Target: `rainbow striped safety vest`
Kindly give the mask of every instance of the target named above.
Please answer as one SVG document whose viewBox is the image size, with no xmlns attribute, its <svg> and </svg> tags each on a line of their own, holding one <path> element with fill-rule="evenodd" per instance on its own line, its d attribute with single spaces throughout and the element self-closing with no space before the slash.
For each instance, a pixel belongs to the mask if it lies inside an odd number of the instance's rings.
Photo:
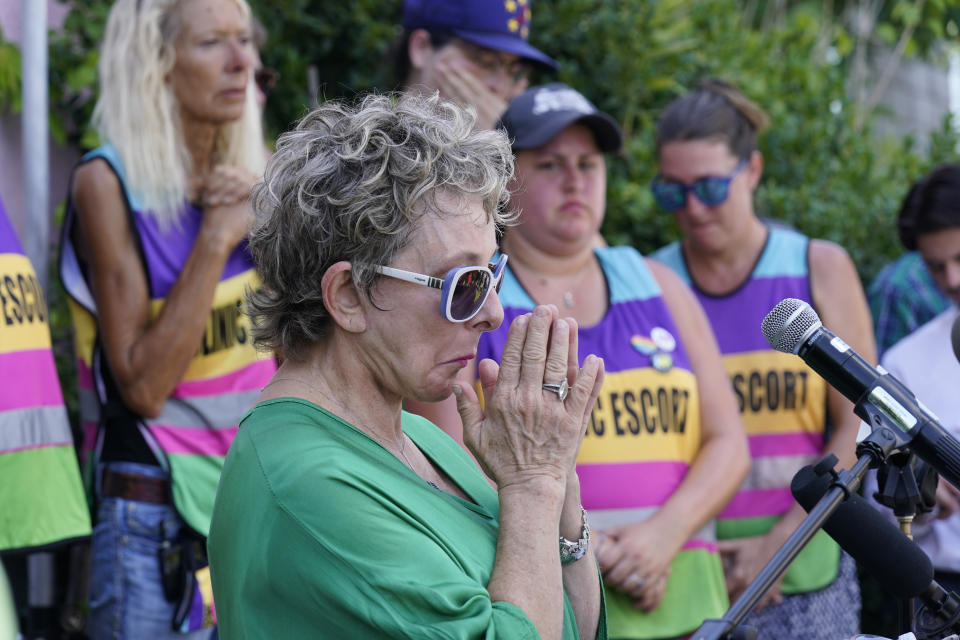
<svg viewBox="0 0 960 640">
<path fill-rule="evenodd" d="M 640 254 L 630 247 L 596 249 L 596 255 L 607 281 L 609 294 L 608 312 L 596 326 L 579 328 L 579 357 L 592 353 L 603 357 L 606 372 L 602 389 L 588 426 L 577 461 L 582 503 L 595 530 L 647 520 L 668 499 L 683 480 L 699 450 L 701 434 L 700 403 L 697 382 L 660 288 Z M 721 617 L 729 605 L 716 543 L 713 520 L 692 536 L 673 560 L 664 598 L 658 609 L 646 615 L 626 596 L 612 589 L 605 592 L 610 638 L 671 638 L 695 630 L 705 618 Z M 499 360 L 511 321 L 536 305 L 508 266 L 500 295 L 506 318 L 496 331 L 481 334 L 477 362 L 486 357 Z"/>
<path fill-rule="evenodd" d="M 751 470 L 738 492 L 718 517 L 718 538 L 725 539 L 763 535 L 794 505 L 789 482 L 800 468 L 817 460 L 825 446 L 827 388 L 825 381 L 796 356 L 772 350 L 760 331 L 763 318 L 782 298 L 795 297 L 813 304 L 809 280 L 808 254 L 809 238 L 792 230 L 770 227 L 766 244 L 748 280 L 728 296 L 711 296 L 693 287 L 716 335 L 741 413 L 751 452 Z M 832 583 L 838 573 L 840 548 L 821 530 L 804 548 L 787 570 L 782 585 L 784 594 L 805 593 L 818 590 Z M 686 281 L 692 283 L 679 243 L 674 243 L 657 251 L 652 257 L 668 265 Z"/>
<path fill-rule="evenodd" d="M 259 283 L 245 243 L 232 251 L 215 292 L 206 332 L 187 371 L 156 418 L 140 418 L 138 427 L 159 461 L 171 474 L 174 505 L 191 529 L 206 537 L 222 463 L 241 419 L 276 370 L 274 358 L 253 349 L 249 320 L 240 310 L 245 290 Z M 97 338 L 97 308 L 71 240 L 72 227 L 78 223 L 73 208 L 68 205 L 61 248 L 60 271 L 67 292 L 74 328 L 82 418 L 86 432 L 84 451 L 95 453 L 102 440 L 100 415 L 104 407 L 119 399 L 107 397 L 102 351 Z M 122 164 L 113 147 L 103 146 L 83 156 L 82 163 L 101 158 L 110 165 L 123 187 L 131 226 L 137 237 L 150 293 L 150 318 L 156 318 L 187 260 L 200 227 L 203 211 L 186 202 L 178 226 L 162 230 L 127 188 Z"/>
<path fill-rule="evenodd" d="M 82 488 L 76 453 L 52 353 L 48 313 L 42 288 L 29 259 L 25 256 L 4 208 L 0 202 L 0 551 L 34 550 L 89 536 L 91 529 L 89 512 Z"/>
</svg>

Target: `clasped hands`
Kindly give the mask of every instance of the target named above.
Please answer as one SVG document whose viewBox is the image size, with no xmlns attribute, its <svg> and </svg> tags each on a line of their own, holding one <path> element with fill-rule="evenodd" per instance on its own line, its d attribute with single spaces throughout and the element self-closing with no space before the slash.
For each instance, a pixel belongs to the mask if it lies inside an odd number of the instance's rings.
<svg viewBox="0 0 960 640">
<path fill-rule="evenodd" d="M 203 182 L 199 197 L 205 213 L 203 221 L 206 232 L 222 242 L 224 247 L 231 249 L 245 238 L 253 221 L 253 210 L 250 198 L 252 188 L 260 178 L 245 168 L 229 165 L 217 165 L 212 169 Z"/>
<path fill-rule="evenodd" d="M 718 546 L 723 566 L 726 585 L 729 597 L 732 602 L 739 598 L 784 543 L 786 539 L 776 531 L 772 531 L 765 535 L 719 541 Z M 785 575 L 781 575 L 755 605 L 754 610 L 759 611 L 768 605 L 782 602 L 783 595 L 780 589 Z"/>
<path fill-rule="evenodd" d="M 578 365 L 576 320 L 559 318 L 556 306 L 539 306 L 532 312 L 517 317 L 511 325 L 500 364 L 486 358 L 479 365 L 479 379 L 486 404 L 481 408 L 475 390 L 465 385 L 456 389 L 457 403 L 463 424 L 465 443 L 477 458 L 487 475 L 495 481 L 500 491 L 513 487 L 522 487 L 542 482 L 555 483 L 563 489 L 571 475 L 575 477 L 575 461 L 589 418 L 602 384 L 604 372 L 602 359 L 594 355 L 587 355 L 581 369 Z M 557 393 L 543 388 L 543 383 L 556 383 L 566 378 L 570 392 L 562 402 Z"/>
<path fill-rule="evenodd" d="M 663 600 L 670 571 L 670 564 L 679 549 L 671 536 L 663 534 L 655 521 L 651 519 L 643 522 L 623 525 L 596 532 L 595 537 L 595 552 L 606 586 L 617 590 L 632 598 L 637 609 L 649 613 L 656 609 Z"/>
</svg>

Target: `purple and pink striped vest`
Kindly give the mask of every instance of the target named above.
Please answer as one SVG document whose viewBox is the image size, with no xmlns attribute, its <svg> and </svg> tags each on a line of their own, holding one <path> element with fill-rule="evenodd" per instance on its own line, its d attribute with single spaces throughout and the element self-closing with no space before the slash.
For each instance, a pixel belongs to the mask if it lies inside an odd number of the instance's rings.
<svg viewBox="0 0 960 640">
<path fill-rule="evenodd" d="M 259 283 L 249 254 L 244 243 L 231 253 L 215 292 L 206 332 L 185 375 L 166 402 L 158 418 L 139 420 L 140 431 L 160 462 L 171 473 L 174 505 L 190 527 L 206 536 L 222 463 L 241 419 L 276 370 L 275 360 L 253 348 L 249 319 L 240 311 L 245 290 Z M 107 398 L 101 354 L 97 338 L 97 308 L 71 242 L 71 226 L 77 223 L 73 211 L 68 209 L 61 251 L 61 276 L 68 294 L 75 331 L 76 353 L 86 451 L 95 451 L 101 424 L 101 409 L 115 399 Z M 186 202 L 178 225 L 162 230 L 153 217 L 144 212 L 127 188 L 122 165 L 113 147 L 105 146 L 86 154 L 83 163 L 100 157 L 110 164 L 123 186 L 132 226 L 138 239 L 151 297 L 151 318 L 156 318 L 188 257 L 201 224 L 203 211 Z"/>
<path fill-rule="evenodd" d="M 701 425 L 698 387 L 685 350 L 656 281 L 638 252 L 628 247 L 597 249 L 596 254 L 608 283 L 609 303 L 605 316 L 596 326 L 579 328 L 580 359 L 591 352 L 604 358 L 606 377 L 577 461 L 583 507 L 588 510 L 591 525 L 598 530 L 646 520 L 669 498 L 683 480 L 699 450 Z M 696 629 L 705 618 L 721 617 L 728 604 L 712 520 L 686 542 L 673 562 L 662 604 L 649 615 L 639 611 L 628 597 L 610 589 L 606 594 L 610 637 L 657 638 L 678 636 Z M 500 294 L 506 318 L 499 329 L 481 336 L 477 361 L 487 356 L 499 361 L 511 321 L 536 305 L 508 266 Z"/>
<path fill-rule="evenodd" d="M 670 267 L 692 286 L 709 319 L 719 344 L 747 432 L 752 462 L 750 473 L 731 502 L 718 517 L 718 538 L 725 539 L 763 535 L 795 504 L 789 488 L 792 477 L 800 468 L 818 460 L 825 445 L 827 384 L 798 357 L 772 350 L 759 329 L 763 318 L 782 298 L 793 297 L 812 303 L 808 261 L 809 239 L 796 231 L 770 227 L 767 241 L 749 278 L 732 293 L 722 296 L 711 296 L 696 288 L 689 273 L 679 243 L 672 243 L 651 256 Z M 840 549 L 821 530 L 789 567 L 782 584 L 783 593 L 804 593 L 824 588 L 836 578 Z"/>
</svg>

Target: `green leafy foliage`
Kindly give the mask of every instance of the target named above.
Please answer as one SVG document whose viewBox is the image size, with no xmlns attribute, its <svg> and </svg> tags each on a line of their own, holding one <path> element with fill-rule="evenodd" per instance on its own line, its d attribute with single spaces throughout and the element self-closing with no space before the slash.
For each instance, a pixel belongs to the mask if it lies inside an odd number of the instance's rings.
<svg viewBox="0 0 960 640">
<path fill-rule="evenodd" d="M 261 53 L 264 63 L 280 72 L 281 79 L 268 104 L 267 115 L 268 132 L 273 136 L 289 128 L 306 113 L 315 100 L 350 97 L 373 88 L 391 89 L 391 71 L 388 50 L 400 34 L 399 22 L 402 3 L 397 1 L 371 0 L 354 0 L 350 2 L 326 2 L 315 0 L 254 0 L 250 4 L 267 31 L 267 41 Z M 316 74 L 317 86 L 311 87 L 310 78 L 311 70 Z"/>
<path fill-rule="evenodd" d="M 956 158 L 957 136 L 945 122 L 925 156 L 917 152 L 911 138 L 880 140 L 866 127 L 858 130 L 854 125 L 855 106 L 847 93 L 847 66 L 842 57 L 831 64 L 825 61 L 819 14 L 809 6 L 799 6 L 775 24 L 761 28 L 746 28 L 737 0 L 636 2 L 630 5 L 574 0 L 537 3 L 534 32 L 537 44 L 562 59 L 560 78 L 586 93 L 599 107 L 617 117 L 630 137 L 623 156 L 612 163 L 605 234 L 612 243 L 630 243 L 647 252 L 677 237 L 671 216 L 657 210 L 646 188 L 657 169 L 653 143 L 656 118 L 666 104 L 705 77 L 721 77 L 734 81 L 770 114 L 773 126 L 758 142 L 765 158 L 765 176 L 755 198 L 759 214 L 780 219 L 815 237 L 832 239 L 847 248 L 865 279 L 900 252 L 892 223 L 901 198 L 913 180 L 935 163 Z M 851 37 L 837 29 L 834 40 Z"/>
<path fill-rule="evenodd" d="M 0 30 L 0 111 L 19 113 L 21 109 L 21 55 L 19 49 L 14 45 L 3 40 L 3 34 Z"/>
<path fill-rule="evenodd" d="M 72 9 L 67 16 L 62 28 L 49 33 L 49 75 L 51 108 L 59 124 L 53 135 L 58 142 L 88 149 L 97 145 L 97 137 L 89 125 L 97 91 L 97 79 L 98 45 L 103 39 L 107 17 L 112 3 L 108 0 L 73 0 L 67 3 Z"/>
<path fill-rule="evenodd" d="M 783 3 L 779 15 L 770 15 L 770 4 L 736 0 L 538 0 L 534 5 L 533 43 L 560 61 L 559 79 L 576 87 L 620 121 L 628 138 L 623 155 L 611 161 L 605 234 L 611 243 L 627 243 L 647 252 L 676 237 L 672 217 L 657 210 L 647 187 L 656 170 L 653 139 L 657 115 L 669 102 L 707 76 L 732 80 L 770 113 L 773 127 L 759 141 L 767 166 L 756 200 L 760 214 L 781 219 L 809 234 L 834 240 L 848 249 L 866 279 L 900 251 L 893 228 L 893 217 L 909 184 L 934 163 L 957 158 L 955 132 L 946 122 L 923 155 L 910 138 L 882 140 L 872 134 L 869 118 L 862 124 L 855 121 L 857 106 L 850 98 L 848 75 L 859 37 L 846 26 L 858 0 L 836 1 L 825 32 L 822 3 L 805 0 Z M 318 100 L 349 97 L 372 89 L 393 90 L 391 49 L 401 34 L 398 0 L 357 0 L 346 4 L 313 0 L 249 0 L 269 36 L 261 54 L 265 64 L 278 70 L 282 77 L 268 103 L 266 117 L 271 138 L 290 127 Z M 71 12 L 63 29 L 51 35 L 51 97 L 59 117 L 58 138 L 83 147 L 95 146 L 97 138 L 88 125 L 96 90 L 97 43 L 101 40 L 110 0 L 70 0 L 80 11 Z M 911 48 L 929 54 L 943 38 L 956 38 L 957 8 L 942 0 L 898 0 L 881 4 L 871 42 L 898 40 L 906 27 L 912 27 Z M 4 88 L 4 50 L 0 48 L 0 98 Z"/>
<path fill-rule="evenodd" d="M 879 8 L 868 45 L 906 41 L 905 54 L 937 58 L 945 41 L 957 42 L 960 8 L 951 0 L 885 0 L 878 4 L 855 0 L 793 0 L 771 3 L 748 0 L 535 0 L 532 42 L 560 62 L 559 79 L 573 85 L 620 122 L 627 136 L 624 152 L 609 162 L 608 208 L 603 232 L 611 244 L 632 244 L 646 253 L 678 237 L 672 216 L 657 210 L 647 186 L 657 170 L 654 143 L 655 120 L 665 106 L 705 77 L 721 77 L 736 83 L 771 115 L 772 127 L 758 141 L 765 158 L 765 175 L 755 197 L 759 214 L 780 219 L 815 237 L 833 239 L 848 250 L 866 281 L 901 251 L 894 230 L 895 213 L 911 182 L 938 162 L 957 161 L 958 139 L 952 121 L 944 121 L 922 154 L 910 137 L 882 139 L 872 133 L 870 115 L 859 123 L 850 85 L 852 62 L 866 40 L 851 30 L 850 11 L 868 5 Z M 394 89 L 392 50 L 400 36 L 401 0 L 248 0 L 269 36 L 260 54 L 265 64 L 280 71 L 280 81 L 267 102 L 266 120 L 270 138 L 291 127 L 317 100 L 351 97 L 364 91 Z M 96 96 L 97 45 L 102 41 L 111 0 L 64 0 L 72 8 L 63 27 L 50 33 L 51 130 L 58 141 L 86 149 L 98 144 L 89 122 Z M 20 61 L 18 49 L 0 38 L 0 108 L 16 112 L 20 107 Z M 53 291 L 51 314 L 67 323 L 63 300 Z"/>
<path fill-rule="evenodd" d="M 848 89 L 849 62 L 858 41 L 841 19 L 854 3 L 835 2 L 835 17 L 825 34 L 821 2 L 791 2 L 781 16 L 763 17 L 759 2 L 754 16 L 744 12 L 744 0 L 632 0 L 536 0 L 532 42 L 560 61 L 559 79 L 576 87 L 621 123 L 628 138 L 623 155 L 611 160 L 607 216 L 603 231 L 611 244 L 632 244 L 647 252 L 677 237 L 672 217 L 657 210 L 647 187 L 656 170 L 654 133 L 657 115 L 671 101 L 705 77 L 722 77 L 736 83 L 771 114 L 772 129 L 759 140 L 766 162 L 765 177 L 756 196 L 759 214 L 784 220 L 810 235 L 834 240 L 849 250 L 865 280 L 901 251 L 892 225 L 896 210 L 910 183 L 936 162 L 956 159 L 956 135 L 946 122 L 924 155 L 909 138 L 882 140 L 872 134 L 869 117 L 863 125 L 854 121 L 857 109 Z M 266 110 L 271 134 L 287 129 L 313 103 L 306 77 L 312 66 L 318 76 L 320 99 L 347 97 L 370 89 L 392 90 L 390 50 L 399 36 L 400 1 L 364 0 L 351 3 L 329 3 L 312 0 L 250 0 L 270 36 L 262 54 L 265 63 L 278 69 L 283 77 Z M 914 48 L 925 54 L 954 17 L 947 2 L 926 0 L 921 12 L 916 1 L 884 3 L 874 36 L 879 41 L 885 32 L 895 42 L 907 24 L 912 24 Z"/>
</svg>

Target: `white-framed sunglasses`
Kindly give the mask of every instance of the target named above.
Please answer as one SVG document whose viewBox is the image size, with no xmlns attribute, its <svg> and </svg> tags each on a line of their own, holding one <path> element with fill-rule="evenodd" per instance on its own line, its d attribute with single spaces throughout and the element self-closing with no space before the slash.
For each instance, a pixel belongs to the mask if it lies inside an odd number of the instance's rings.
<svg viewBox="0 0 960 640">
<path fill-rule="evenodd" d="M 441 312 L 444 318 L 451 322 L 458 323 L 466 322 L 475 316 L 483 306 L 492 289 L 499 292 L 507 260 L 507 254 L 501 254 L 496 263 L 490 263 L 486 266 L 465 266 L 452 268 L 442 279 L 418 273 L 380 265 L 373 266 L 377 273 L 404 281 L 431 287 L 441 290 Z"/>
</svg>

